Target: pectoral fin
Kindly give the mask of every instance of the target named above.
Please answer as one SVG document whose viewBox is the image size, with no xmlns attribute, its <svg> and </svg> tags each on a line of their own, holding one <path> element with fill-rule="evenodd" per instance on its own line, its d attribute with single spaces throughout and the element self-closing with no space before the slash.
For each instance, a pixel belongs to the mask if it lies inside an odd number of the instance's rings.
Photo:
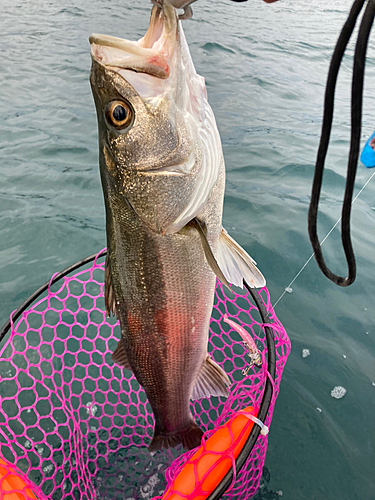
<svg viewBox="0 0 375 500">
<path fill-rule="evenodd" d="M 123 344 L 123 339 L 121 338 L 116 348 L 111 357 L 114 362 L 122 366 L 126 369 L 132 371 L 125 349 L 124 342 Z"/>
<path fill-rule="evenodd" d="M 196 381 L 191 398 L 193 400 L 204 398 L 208 398 L 211 396 L 219 396 L 228 397 L 229 393 L 228 388 L 231 384 L 227 375 L 219 365 L 213 361 L 209 354 L 203 364 Z"/>
<path fill-rule="evenodd" d="M 108 318 L 112 315 L 115 316 L 116 314 L 116 304 L 115 297 L 112 284 L 112 279 L 110 270 L 110 266 L 108 253 L 106 257 L 105 268 L 105 307 Z"/>
<path fill-rule="evenodd" d="M 243 288 L 243 281 L 244 279 L 251 288 L 260 288 L 265 286 L 266 280 L 256 266 L 256 263 L 238 243 L 234 239 L 230 237 L 226 230 L 222 228 L 217 251 L 217 262 L 227 281 L 236 286 Z"/>
<path fill-rule="evenodd" d="M 207 262 L 211 269 L 220 281 L 229 289 L 229 284 L 220 267 L 215 257 L 207 240 L 206 235 L 202 226 L 202 223 L 195 217 L 189 224 L 194 226 L 197 230 L 201 238 L 202 242 L 203 248 Z"/>
<path fill-rule="evenodd" d="M 200 220 L 195 218 L 188 224 L 196 228 L 201 238 L 204 252 L 208 264 L 219 280 L 229 289 L 229 283 L 242 288 L 244 279 L 251 288 L 260 288 L 265 286 L 266 280 L 256 266 L 256 263 L 238 243 L 234 239 L 230 237 L 226 230 L 223 228 L 220 236 L 216 254 L 217 256 L 214 255 L 207 239 L 205 231 Z"/>
</svg>

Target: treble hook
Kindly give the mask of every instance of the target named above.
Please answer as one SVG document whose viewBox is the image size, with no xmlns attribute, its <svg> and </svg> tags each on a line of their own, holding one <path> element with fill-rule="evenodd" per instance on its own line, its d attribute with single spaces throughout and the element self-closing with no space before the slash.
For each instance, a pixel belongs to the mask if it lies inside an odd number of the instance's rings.
<svg viewBox="0 0 375 500">
<path fill-rule="evenodd" d="M 191 7 L 191 4 L 195 2 L 197 0 L 169 0 L 170 4 L 177 9 L 183 9 L 184 13 L 179 15 L 179 19 L 182 20 L 186 20 L 191 19 L 193 15 L 193 11 Z M 151 0 L 152 4 L 160 6 L 162 4 L 162 0 Z M 269 3 L 273 3 L 279 0 L 263 0 L 264 2 Z M 248 0 L 233 0 L 231 1 L 238 2 L 244 2 Z"/>
<path fill-rule="evenodd" d="M 172 0 L 171 2 L 173 6 L 177 9 L 183 9 L 184 13 L 179 15 L 179 19 L 182 20 L 186 20 L 191 19 L 193 15 L 193 9 L 189 6 L 197 0 L 190 0 L 186 2 L 186 0 Z"/>
</svg>

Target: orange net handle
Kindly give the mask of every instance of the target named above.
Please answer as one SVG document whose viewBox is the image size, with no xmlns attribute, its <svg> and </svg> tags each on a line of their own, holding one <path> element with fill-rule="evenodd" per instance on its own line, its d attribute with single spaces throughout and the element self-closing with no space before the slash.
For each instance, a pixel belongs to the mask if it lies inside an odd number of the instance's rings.
<svg viewBox="0 0 375 500">
<path fill-rule="evenodd" d="M 244 414 L 247 413 L 256 416 L 259 411 L 250 406 L 233 415 L 225 424 L 218 427 L 214 434 L 209 437 L 198 449 L 195 453 L 183 466 L 163 495 L 162 500 L 205 500 L 226 475 L 232 465 L 242 449 L 255 423 Z"/>
<path fill-rule="evenodd" d="M 0 500 L 33 500 L 37 498 L 23 478 L 20 476 L 12 466 L 12 465 L 0 458 Z"/>
</svg>

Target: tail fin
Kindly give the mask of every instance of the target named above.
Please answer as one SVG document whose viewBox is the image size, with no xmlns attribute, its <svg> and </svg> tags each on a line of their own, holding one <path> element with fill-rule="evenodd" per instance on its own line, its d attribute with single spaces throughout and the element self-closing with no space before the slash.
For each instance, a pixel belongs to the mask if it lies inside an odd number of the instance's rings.
<svg viewBox="0 0 375 500">
<path fill-rule="evenodd" d="M 162 448 L 173 448 L 182 443 L 183 447 L 190 450 L 200 445 L 203 432 L 198 426 L 195 422 L 191 422 L 188 426 L 184 428 L 173 433 L 161 433 L 155 425 L 154 437 L 148 449 L 151 453 L 152 452 L 159 450 Z"/>
</svg>

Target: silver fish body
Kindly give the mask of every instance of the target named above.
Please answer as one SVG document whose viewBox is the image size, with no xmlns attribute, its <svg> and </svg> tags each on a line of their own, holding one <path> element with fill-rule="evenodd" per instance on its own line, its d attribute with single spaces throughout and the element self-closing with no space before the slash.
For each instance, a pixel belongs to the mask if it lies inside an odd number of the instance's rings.
<svg viewBox="0 0 375 500">
<path fill-rule="evenodd" d="M 225 179 L 224 164 L 220 140 L 212 110 L 208 104 L 203 78 L 196 74 L 175 9 L 166 0 L 153 7 L 149 30 L 138 43 L 101 35 L 91 35 L 92 59 L 91 83 L 98 116 L 100 172 L 105 202 L 108 255 L 106 269 L 106 304 L 108 312 L 116 313 L 120 321 L 122 338 L 113 356 L 115 361 L 132 370 L 139 383 L 144 387 L 155 417 L 155 434 L 149 449 L 154 450 L 179 444 L 191 449 L 199 444 L 202 432 L 193 419 L 189 407 L 189 400 L 213 395 L 226 396 L 230 382 L 223 370 L 207 355 L 208 332 L 216 279 L 213 269 L 225 268 L 224 275 L 234 282 L 230 261 L 243 252 L 242 259 L 254 262 L 222 229 L 222 213 Z M 221 250 L 220 239 L 225 239 L 227 247 Z M 240 277 L 242 261 L 235 272 Z"/>
<path fill-rule="evenodd" d="M 199 235 L 193 227 L 170 235 L 162 235 L 149 229 L 127 203 L 115 196 L 107 201 L 107 217 L 112 221 L 107 230 L 109 263 L 113 289 L 116 300 L 116 309 L 121 325 L 124 347 L 129 364 L 140 384 L 144 387 L 156 420 L 155 435 L 159 439 L 152 444 L 151 451 L 160 447 L 172 447 L 181 441 L 185 447 L 191 448 L 198 445 L 202 434 L 192 420 L 189 404 L 198 375 L 207 358 L 207 346 L 209 325 L 216 279 L 206 262 Z M 204 210 L 211 222 L 211 233 L 209 237 L 213 243 L 221 228 L 220 217 L 212 210 L 222 195 L 223 175 L 213 190 L 212 196 Z M 226 395 L 225 380 L 217 395 Z"/>
</svg>

